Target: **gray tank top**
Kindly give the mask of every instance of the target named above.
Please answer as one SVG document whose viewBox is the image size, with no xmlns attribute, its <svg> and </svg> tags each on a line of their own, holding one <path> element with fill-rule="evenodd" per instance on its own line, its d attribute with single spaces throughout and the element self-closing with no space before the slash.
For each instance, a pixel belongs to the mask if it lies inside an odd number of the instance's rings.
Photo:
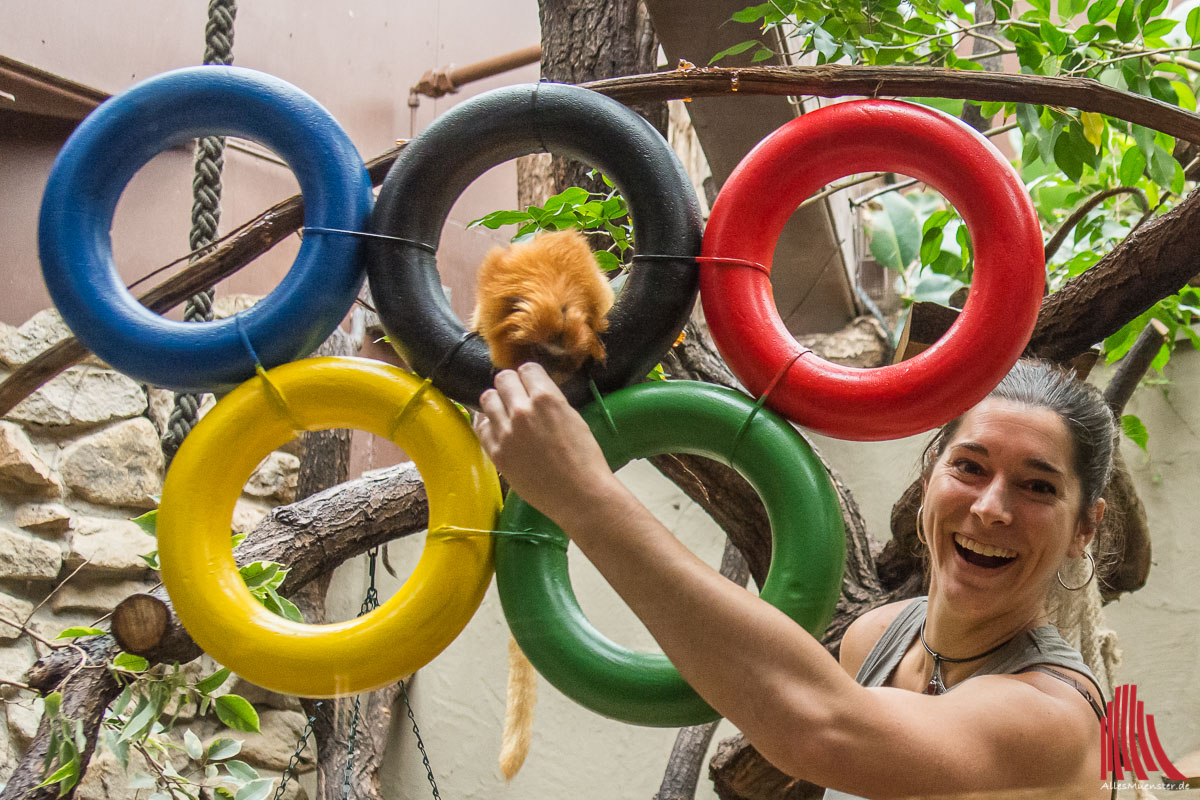
<svg viewBox="0 0 1200 800">
<path fill-rule="evenodd" d="M 1083 674 L 1093 686 L 1098 698 L 1103 698 L 1103 691 L 1078 652 L 1065 641 L 1053 625 L 1046 625 L 1021 634 L 988 658 L 971 677 L 996 674 L 1014 674 L 1026 671 L 1040 664 L 1063 667 Z M 864 687 L 882 687 L 891 676 L 903 656 L 916 640 L 920 627 L 926 616 L 927 598 L 921 596 L 905 607 L 879 638 L 860 667 L 855 680 Z M 824 800 L 866 800 L 828 788 L 823 796 Z M 956 683 L 949 691 L 960 685 Z"/>
</svg>

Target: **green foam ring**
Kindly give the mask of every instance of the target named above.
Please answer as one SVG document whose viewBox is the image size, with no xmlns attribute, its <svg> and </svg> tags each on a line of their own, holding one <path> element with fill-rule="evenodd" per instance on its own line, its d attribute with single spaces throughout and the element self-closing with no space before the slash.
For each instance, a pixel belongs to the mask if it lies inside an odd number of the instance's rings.
<svg viewBox="0 0 1200 800">
<path fill-rule="evenodd" d="M 805 440 L 782 418 L 735 391 L 696 381 L 642 383 L 616 392 L 581 411 L 614 471 L 632 459 L 668 453 L 694 454 L 731 464 L 753 487 L 764 503 L 772 530 L 773 556 L 760 596 L 819 638 L 832 618 L 840 592 L 845 559 L 845 532 L 836 491 L 823 466 Z M 534 531 L 550 539 L 496 537 L 496 579 L 504 612 L 515 639 L 538 671 L 561 692 L 598 714 L 633 724 L 661 727 L 700 725 L 720 717 L 683 679 L 665 655 L 632 651 L 603 636 L 585 617 L 571 587 L 567 565 L 566 536 L 556 525 L 510 490 L 497 527 L 502 531 Z"/>
</svg>

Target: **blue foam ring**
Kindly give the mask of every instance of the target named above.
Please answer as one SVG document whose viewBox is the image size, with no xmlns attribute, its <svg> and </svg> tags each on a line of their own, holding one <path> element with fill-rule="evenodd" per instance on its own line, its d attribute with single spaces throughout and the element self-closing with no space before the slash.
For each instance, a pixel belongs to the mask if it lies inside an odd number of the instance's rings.
<svg viewBox="0 0 1200 800">
<path fill-rule="evenodd" d="M 71 135 L 57 158 L 48 179 L 39 218 L 39 252 L 49 293 L 68 325 L 88 348 L 120 371 L 145 382 L 187 392 L 227 390 L 255 374 L 255 363 L 242 341 L 234 318 L 202 323 L 184 323 L 163 318 L 139 304 L 122 283 L 113 259 L 110 231 L 117 200 L 134 174 L 159 152 L 201 136 L 230 135 L 259 142 L 283 158 L 295 173 L 303 195 L 306 226 L 363 231 L 372 206 L 371 184 L 360 154 L 334 118 L 311 97 L 278 78 L 240 67 L 205 66 L 175 70 L 145 80 L 103 103 Z M 293 265 L 278 286 L 254 306 L 238 315 L 264 366 L 270 368 L 314 351 L 344 318 L 358 294 L 365 276 L 361 238 L 349 236 L 306 236 Z"/>
</svg>

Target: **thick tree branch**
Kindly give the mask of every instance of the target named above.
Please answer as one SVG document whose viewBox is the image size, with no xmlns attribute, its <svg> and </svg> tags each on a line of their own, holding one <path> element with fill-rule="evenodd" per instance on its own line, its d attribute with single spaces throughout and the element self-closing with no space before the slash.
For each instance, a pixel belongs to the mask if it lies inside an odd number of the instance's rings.
<svg viewBox="0 0 1200 800">
<path fill-rule="evenodd" d="M 1091 79 L 1054 77 L 955 70 L 928 67 L 823 65 L 810 67 L 696 68 L 594 81 L 582 85 L 626 103 L 733 94 L 742 94 L 890 97 L 935 97 L 984 101 L 1011 101 L 1085 110 L 1132 122 L 1191 142 L 1200 142 L 1200 116 L 1160 101 L 1118 90 Z"/>
<path fill-rule="evenodd" d="M 1065 363 L 1115 332 L 1161 299 L 1175 293 L 1200 271 L 1200 196 L 1194 191 L 1172 211 L 1143 224 L 1092 267 L 1067 283 L 1044 301 L 1027 352 L 1060 363 Z"/>
</svg>

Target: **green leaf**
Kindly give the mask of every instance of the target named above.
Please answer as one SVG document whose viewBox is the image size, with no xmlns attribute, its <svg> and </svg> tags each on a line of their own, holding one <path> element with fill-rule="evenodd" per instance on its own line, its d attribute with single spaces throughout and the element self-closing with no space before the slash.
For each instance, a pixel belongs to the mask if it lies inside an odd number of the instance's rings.
<svg viewBox="0 0 1200 800">
<path fill-rule="evenodd" d="M 825 56 L 826 60 L 835 60 L 835 57 L 839 50 L 840 46 L 834 37 L 821 27 L 815 27 L 812 36 L 813 45 L 818 52 Z"/>
<path fill-rule="evenodd" d="M 184 746 L 186 754 L 193 760 L 198 761 L 204 756 L 204 748 L 199 738 L 190 728 L 184 731 Z"/>
<path fill-rule="evenodd" d="M 256 561 L 242 567 L 238 570 L 246 584 L 247 588 L 253 590 L 270 584 L 280 571 L 281 565 L 275 562 L 263 561 Z"/>
<path fill-rule="evenodd" d="M 132 672 L 141 672 L 146 670 L 149 666 L 149 662 L 145 658 L 130 653 L 122 652 L 115 657 L 112 663 L 112 667 Z"/>
<path fill-rule="evenodd" d="M 1068 135 L 1060 135 L 1056 141 L 1054 149 L 1054 160 L 1067 177 L 1074 182 L 1078 182 L 1082 174 L 1083 162 L 1079 150 L 1074 144 L 1072 137 Z"/>
<path fill-rule="evenodd" d="M 1022 129 L 1025 133 L 1036 137 L 1041 129 L 1041 125 L 1039 117 L 1040 113 L 1038 107 L 1029 104 L 1019 103 L 1016 106 L 1015 113 Z"/>
<path fill-rule="evenodd" d="M 1142 178 L 1146 165 L 1146 160 L 1139 147 L 1130 147 L 1125 151 L 1118 168 L 1118 177 L 1122 185 L 1133 186 Z"/>
<path fill-rule="evenodd" d="M 942 251 L 943 228 L 939 227 L 935 227 L 925 231 L 922 240 L 920 250 L 920 256 L 922 264 L 931 264 L 938 258 Z"/>
<path fill-rule="evenodd" d="M 1174 178 L 1176 161 L 1172 155 L 1155 142 L 1149 164 L 1149 170 L 1151 178 L 1160 185 L 1169 186 Z"/>
<path fill-rule="evenodd" d="M 571 187 L 547 200 L 543 208 L 547 215 L 555 216 L 559 214 L 565 209 L 577 207 L 587 202 L 590 198 L 590 194 L 584 189 L 580 187 Z"/>
<path fill-rule="evenodd" d="M 289 600 L 278 594 L 274 587 L 267 586 L 265 590 L 264 604 L 274 613 L 292 621 L 303 623 L 304 619 L 298 607 Z"/>
<path fill-rule="evenodd" d="M 217 738 L 208 745 L 206 755 L 207 759 L 211 761 L 220 761 L 229 759 L 238 754 L 242 747 L 242 742 L 238 740 L 230 738 Z M 256 773 L 254 777 L 258 777 Z"/>
<path fill-rule="evenodd" d="M 1185 26 L 1185 31 L 1191 42 L 1195 44 L 1200 37 L 1200 5 L 1191 9 L 1186 17 Z"/>
<path fill-rule="evenodd" d="M 763 19 L 765 24 L 767 19 L 774 19 L 778 21 L 778 12 L 774 4 L 770 2 L 750 6 L 734 13 L 731 17 L 732 21 L 744 23 L 753 23 Z"/>
<path fill-rule="evenodd" d="M 1136 416 L 1132 414 L 1126 414 L 1121 417 L 1121 427 L 1123 434 L 1145 451 L 1148 451 L 1148 431 L 1144 423 Z"/>
<path fill-rule="evenodd" d="M 741 42 L 723 50 L 714 55 L 708 62 L 711 65 L 726 57 L 740 54 L 759 44 L 758 40 L 753 39 Z"/>
<path fill-rule="evenodd" d="M 214 709 L 221 722 L 231 729 L 247 732 L 259 732 L 259 716 L 251 704 L 244 698 L 235 694 L 225 694 L 214 699 Z"/>
<path fill-rule="evenodd" d="M 152 726 L 158 715 L 158 709 L 143 696 L 136 707 L 134 712 L 126 723 L 119 739 L 122 742 L 135 740 L 143 735 Z"/>
<path fill-rule="evenodd" d="M 755 52 L 751 60 L 751 63 L 760 63 L 773 57 L 775 54 L 772 50 L 764 48 Z"/>
<path fill-rule="evenodd" d="M 217 786 L 214 789 L 214 794 L 222 800 L 235 800 L 235 796 L 233 792 L 222 786 Z"/>
<path fill-rule="evenodd" d="M 63 795 L 79 781 L 79 775 L 80 763 L 77 757 L 61 766 L 41 782 L 37 788 L 41 788 L 61 782 L 59 797 Z"/>
<path fill-rule="evenodd" d="M 1087 0 L 1059 0 L 1059 15 L 1065 23 L 1084 11 L 1087 7 Z"/>
<path fill-rule="evenodd" d="M 483 217 L 469 222 L 467 228 L 476 227 L 481 225 L 490 229 L 496 229 L 506 225 L 523 223 L 530 219 L 530 213 L 519 211 L 506 210 L 494 212 Z"/>
<path fill-rule="evenodd" d="M 1197 106 L 1196 97 L 1191 87 L 1185 81 L 1171 81 L 1170 84 L 1175 91 L 1180 106 L 1189 111 L 1195 111 Z M 1200 10 L 1200 6 L 1198 8 L 1194 10 Z"/>
<path fill-rule="evenodd" d="M 1144 23 L 1148 22 L 1165 10 L 1170 0 L 1141 0 L 1138 9 L 1138 17 Z"/>
<path fill-rule="evenodd" d="M 1154 146 L 1154 131 L 1139 125 L 1131 125 L 1132 135 L 1148 162 L 1152 155 Z"/>
<path fill-rule="evenodd" d="M 44 716 L 52 718 L 57 716 L 61 708 L 62 696 L 61 692 L 56 691 L 46 696 L 43 700 L 43 706 Z"/>
<path fill-rule="evenodd" d="M 883 210 L 870 215 L 870 249 L 876 261 L 895 271 L 903 271 L 919 257 L 921 244 L 921 227 L 917 220 L 915 210 L 908 200 L 896 192 L 887 192 L 876 199 Z"/>
<path fill-rule="evenodd" d="M 235 796 L 235 800 L 264 800 L 269 797 L 273 789 L 274 779 L 260 779 L 247 783 L 239 788 Z"/>
<path fill-rule="evenodd" d="M 620 269 L 621 265 L 620 261 L 614 254 L 607 251 L 595 251 L 593 253 L 598 265 L 603 271 L 608 272 L 613 270 Z"/>
<path fill-rule="evenodd" d="M 58 634 L 55 638 L 59 639 L 74 638 L 88 636 L 105 635 L 107 632 L 97 628 L 89 627 L 69 627 Z"/>
<path fill-rule="evenodd" d="M 152 536 L 156 536 L 156 528 L 158 509 L 154 509 L 130 520 L 138 525 L 143 531 Z"/>
<path fill-rule="evenodd" d="M 210 694 L 221 686 L 228 678 L 230 674 L 230 670 L 226 668 L 221 668 L 206 678 L 200 681 L 195 685 L 195 689 L 202 694 Z"/>
<path fill-rule="evenodd" d="M 238 780 L 245 782 L 259 779 L 259 773 L 254 768 L 242 761 L 238 760 L 229 760 L 223 764 L 231 776 Z"/>
<path fill-rule="evenodd" d="M 1067 48 L 1068 39 L 1067 35 L 1056 26 L 1046 21 L 1040 22 L 1039 29 L 1043 39 L 1055 54 L 1062 54 Z"/>
<path fill-rule="evenodd" d="M 1100 0 L 1087 8 L 1087 18 L 1089 22 L 1095 24 L 1106 18 L 1117 6 L 1118 0 Z"/>
<path fill-rule="evenodd" d="M 1126 43 L 1133 41 L 1138 36 L 1138 27 L 1135 12 L 1137 8 L 1137 0 L 1124 0 L 1119 10 L 1116 25 L 1116 30 L 1119 40 Z"/>
<path fill-rule="evenodd" d="M 1149 21 L 1145 26 L 1143 30 L 1143 35 L 1146 39 L 1161 37 L 1170 32 L 1179 24 L 1179 20 L 1161 18 Z"/>
</svg>

